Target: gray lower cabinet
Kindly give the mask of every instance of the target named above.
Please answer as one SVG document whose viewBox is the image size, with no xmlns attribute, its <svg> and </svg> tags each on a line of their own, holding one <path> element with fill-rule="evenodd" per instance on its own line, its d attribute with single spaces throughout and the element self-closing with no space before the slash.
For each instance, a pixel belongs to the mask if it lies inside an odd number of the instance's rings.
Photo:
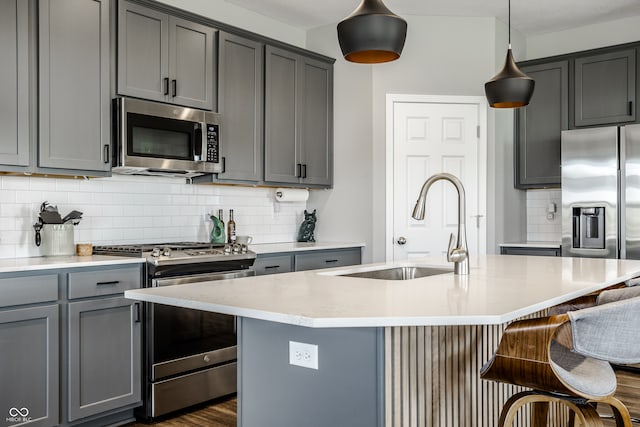
<svg viewBox="0 0 640 427">
<path fill-rule="evenodd" d="M 28 72 L 29 38 L 29 23 L 28 19 L 29 2 L 21 0 L 5 0 L 0 3 L 0 54 L 2 58 L 0 64 L 0 109 L 0 165 L 29 166 L 29 88 Z"/>
<path fill-rule="evenodd" d="M 0 397 L 0 426 L 14 426 L 30 419 L 29 425 L 44 427 L 82 425 L 119 425 L 133 418 L 133 408 L 141 404 L 141 316 L 139 303 L 123 298 L 123 290 L 141 287 L 142 265 L 129 265 L 46 270 L 36 274 L 25 272 L 0 274 Z"/>
<path fill-rule="evenodd" d="M 141 328 L 139 303 L 120 297 L 96 299 L 68 303 L 69 337 L 68 344 L 69 422 L 139 402 L 141 398 Z"/>
<path fill-rule="evenodd" d="M 67 417 L 70 422 L 141 402 L 141 303 L 126 299 L 121 295 L 125 290 L 139 288 L 141 284 L 141 271 L 139 266 L 111 268 L 91 268 L 79 271 L 72 271 L 67 274 L 68 350 L 68 412 Z"/>
<path fill-rule="evenodd" d="M 214 83 L 215 68 L 214 63 L 216 30 L 210 27 L 169 15 L 160 11 L 124 0 L 118 0 L 118 94 L 210 110 L 214 109 L 216 97 Z"/>
<path fill-rule="evenodd" d="M 294 262 L 292 254 L 271 254 L 269 255 L 259 255 L 256 259 L 252 268 L 255 271 L 256 275 L 265 275 L 290 272 L 294 271 Z"/>
<path fill-rule="evenodd" d="M 333 130 L 332 118 L 333 68 L 332 64 L 315 60 L 293 52 L 267 45 L 265 51 L 265 174 L 264 178 L 265 182 L 297 184 L 328 187 L 332 186 L 332 158 Z"/>
<path fill-rule="evenodd" d="M 12 426 L 28 421 L 30 426 L 44 427 L 57 426 L 59 419 L 59 315 L 57 304 L 49 304 L 40 306 L 0 311 L 0 385 L 0 426 Z"/>
<path fill-rule="evenodd" d="M 569 65 L 567 60 L 526 66 L 520 69 L 535 80 L 535 89 L 530 104 L 515 111 L 515 163 L 516 167 L 515 180 L 515 187 L 520 189 L 550 187 L 559 187 L 561 182 L 560 167 L 561 130 L 568 130 L 568 101 L 569 97 L 568 76 Z"/>
<path fill-rule="evenodd" d="M 38 16 L 39 62 L 39 141 L 38 166 L 46 168 L 69 169 L 104 172 L 110 172 L 110 77 L 110 0 L 39 0 Z"/>
<path fill-rule="evenodd" d="M 315 251 L 306 253 L 298 253 L 294 255 L 295 261 L 295 267 L 296 271 L 300 271 L 318 269 L 346 266 L 360 264 L 361 262 L 361 248 L 354 248 L 352 249 L 341 249 L 322 251 Z"/>
<path fill-rule="evenodd" d="M 263 110 L 264 88 L 264 47 L 262 43 L 220 31 L 219 38 L 219 111 L 225 119 L 224 124 L 221 128 L 221 154 L 224 165 L 224 172 L 218 174 L 219 180 L 263 181 Z"/>
<path fill-rule="evenodd" d="M 561 256 L 561 248 L 557 247 L 534 247 L 502 246 L 500 249 L 500 255 L 514 255 L 537 256 Z"/>
<path fill-rule="evenodd" d="M 575 86 L 574 109 L 576 127 L 626 122 L 634 122 L 636 117 L 636 48 L 575 58 L 574 82 Z"/>
<path fill-rule="evenodd" d="M 252 267 L 257 275 L 263 275 L 328 268 L 361 264 L 361 247 L 353 247 L 355 248 L 336 249 L 316 250 L 297 252 L 276 253 L 268 254 L 259 254 Z"/>
</svg>

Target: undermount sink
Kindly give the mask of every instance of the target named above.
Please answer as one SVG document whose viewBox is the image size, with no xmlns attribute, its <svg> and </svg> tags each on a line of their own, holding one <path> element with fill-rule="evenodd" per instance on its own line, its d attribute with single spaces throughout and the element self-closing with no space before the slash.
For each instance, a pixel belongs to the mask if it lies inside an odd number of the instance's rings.
<svg viewBox="0 0 640 427">
<path fill-rule="evenodd" d="M 355 277 L 371 279 L 390 280 L 408 280 L 431 276 L 452 273 L 451 269 L 428 267 L 406 266 L 401 267 L 395 267 L 345 274 L 339 275 L 345 277 Z"/>
</svg>

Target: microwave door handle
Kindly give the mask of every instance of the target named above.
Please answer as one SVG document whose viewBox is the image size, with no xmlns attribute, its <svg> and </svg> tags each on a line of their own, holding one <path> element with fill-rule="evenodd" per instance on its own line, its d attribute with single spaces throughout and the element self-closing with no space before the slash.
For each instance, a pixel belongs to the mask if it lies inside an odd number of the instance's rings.
<svg viewBox="0 0 640 427">
<path fill-rule="evenodd" d="M 202 161 L 203 146 L 206 147 L 206 134 L 203 130 L 202 124 L 199 123 L 195 125 L 194 146 L 194 161 Z"/>
</svg>

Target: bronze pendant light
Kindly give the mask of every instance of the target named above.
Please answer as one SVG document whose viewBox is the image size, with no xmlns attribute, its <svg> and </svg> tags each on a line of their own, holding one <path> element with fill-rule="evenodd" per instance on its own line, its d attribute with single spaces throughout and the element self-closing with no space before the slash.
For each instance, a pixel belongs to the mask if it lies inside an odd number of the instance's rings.
<svg viewBox="0 0 640 427">
<path fill-rule="evenodd" d="M 508 19 L 508 35 L 509 43 L 504 68 L 485 84 L 485 94 L 490 106 L 494 108 L 516 108 L 528 105 L 534 91 L 535 81 L 520 70 L 515 63 L 512 53 L 510 35 L 510 0 L 509 0 Z"/>
<path fill-rule="evenodd" d="M 363 0 L 353 13 L 338 24 L 337 29 L 339 43 L 345 59 L 352 62 L 369 64 L 389 62 L 399 58 L 405 42 L 407 26 L 406 21 L 392 12 L 383 4 L 382 0 Z"/>
</svg>

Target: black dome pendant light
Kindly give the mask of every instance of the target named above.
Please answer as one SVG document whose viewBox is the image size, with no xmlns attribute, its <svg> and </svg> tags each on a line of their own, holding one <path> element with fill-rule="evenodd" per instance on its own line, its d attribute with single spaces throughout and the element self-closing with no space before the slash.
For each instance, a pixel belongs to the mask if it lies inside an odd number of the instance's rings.
<svg viewBox="0 0 640 427">
<path fill-rule="evenodd" d="M 345 59 L 352 62 L 369 64 L 389 62 L 399 58 L 405 42 L 407 26 L 407 22 L 392 12 L 383 4 L 382 0 L 363 0 L 353 13 L 338 24 L 337 29 L 339 43 Z"/>
<path fill-rule="evenodd" d="M 501 71 L 485 84 L 485 94 L 490 106 L 494 108 L 516 108 L 528 105 L 534 91 L 535 81 L 520 70 L 515 63 L 512 53 L 510 35 L 510 0 L 509 1 L 508 17 L 509 43 L 505 64 Z"/>
</svg>

